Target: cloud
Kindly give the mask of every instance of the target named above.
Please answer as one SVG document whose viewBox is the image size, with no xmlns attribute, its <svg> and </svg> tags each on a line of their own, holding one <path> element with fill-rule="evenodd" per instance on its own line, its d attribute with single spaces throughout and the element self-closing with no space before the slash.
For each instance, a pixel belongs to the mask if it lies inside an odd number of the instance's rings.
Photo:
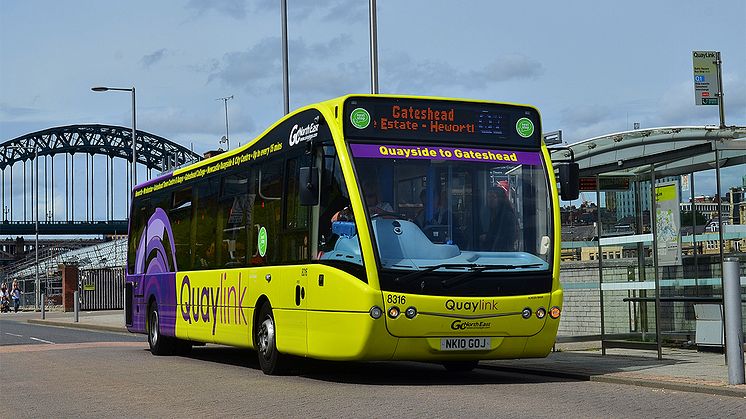
<svg viewBox="0 0 746 419">
<path fill-rule="evenodd" d="M 0 104 L 0 119 L 12 119 L 21 118 L 37 114 L 41 111 L 35 108 L 10 106 L 5 104 Z"/>
<path fill-rule="evenodd" d="M 144 68 L 149 68 L 163 59 L 166 54 L 167 56 L 167 50 L 164 48 L 157 50 L 150 54 L 146 55 L 141 58 L 140 62 Z"/>
<path fill-rule="evenodd" d="M 282 84 L 281 40 L 276 37 L 269 37 L 261 40 L 256 44 L 244 51 L 227 52 L 218 63 L 212 66 L 213 69 L 208 76 L 208 82 L 219 81 L 228 86 L 239 88 L 256 93 L 264 93 L 274 91 Z M 289 42 L 291 84 L 296 82 L 323 74 L 325 79 L 329 79 L 330 70 L 328 66 L 333 65 L 333 59 L 348 45 L 346 41 L 347 35 L 343 34 L 325 43 L 308 44 L 302 40 Z M 293 70 L 301 67 L 303 71 L 296 74 Z M 335 84 L 333 79 L 328 82 Z"/>
<path fill-rule="evenodd" d="M 386 75 L 386 84 L 392 86 L 398 92 L 406 91 L 429 92 L 433 93 L 439 91 L 444 87 L 461 87 L 474 90 L 482 89 L 491 84 L 524 79 L 536 79 L 544 73 L 544 69 L 541 63 L 529 57 L 518 54 L 507 55 L 498 60 L 493 61 L 481 68 L 466 70 L 460 69 L 445 61 L 426 60 L 418 61 L 413 60 L 407 53 L 400 52 L 391 54 L 381 64 L 381 72 Z"/>
<path fill-rule="evenodd" d="M 247 4 L 247 0 L 211 0 L 207 1 L 203 0 L 190 0 L 185 7 L 188 9 L 192 9 L 196 11 L 198 15 L 203 15 L 212 11 L 240 20 L 246 17 L 248 13 Z M 266 0 L 262 3 L 268 3 Z"/>
<path fill-rule="evenodd" d="M 472 77 L 483 79 L 486 81 L 501 82 L 522 79 L 535 79 L 544 74 L 544 69 L 541 63 L 529 57 L 519 54 L 508 54 L 489 64 L 482 71 L 476 71 L 472 73 Z"/>
<path fill-rule="evenodd" d="M 337 21 L 346 22 L 364 20 L 368 20 L 368 2 L 351 2 L 348 0 L 316 0 L 314 1 L 288 2 L 287 11 L 289 20 L 306 19 L 317 15 L 322 22 Z M 254 3 L 253 12 L 278 13 L 280 6 L 278 0 L 260 0 Z"/>
</svg>

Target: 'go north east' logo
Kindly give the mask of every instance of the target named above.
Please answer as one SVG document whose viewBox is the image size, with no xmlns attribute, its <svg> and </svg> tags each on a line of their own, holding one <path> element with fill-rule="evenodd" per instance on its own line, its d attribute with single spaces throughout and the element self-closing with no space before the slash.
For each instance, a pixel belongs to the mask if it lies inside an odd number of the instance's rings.
<svg viewBox="0 0 746 419">
<path fill-rule="evenodd" d="M 360 108 L 356 108 L 351 112 L 350 116 L 350 120 L 353 125 L 358 129 L 364 129 L 368 127 L 370 123 L 371 119 L 370 115 L 366 109 Z"/>
<path fill-rule="evenodd" d="M 519 135 L 524 138 L 527 138 L 532 136 L 534 132 L 534 125 L 532 121 L 528 118 L 523 117 L 518 120 L 516 124 L 516 130 Z"/>
</svg>

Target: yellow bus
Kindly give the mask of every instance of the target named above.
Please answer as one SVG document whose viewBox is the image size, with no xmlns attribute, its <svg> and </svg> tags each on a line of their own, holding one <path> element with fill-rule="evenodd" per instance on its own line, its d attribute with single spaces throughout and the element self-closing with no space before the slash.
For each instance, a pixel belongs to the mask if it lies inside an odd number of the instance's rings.
<svg viewBox="0 0 746 419">
<path fill-rule="evenodd" d="M 125 322 L 130 332 L 147 334 L 151 352 L 156 355 L 188 352 L 194 343 L 215 343 L 255 349 L 265 374 L 285 372 L 291 357 L 333 360 L 411 360 L 440 362 L 450 370 L 472 370 L 481 359 L 545 357 L 554 343 L 563 301 L 559 280 L 560 232 L 557 185 L 547 149 L 542 141 L 539 111 L 530 106 L 453 99 L 384 95 L 350 95 L 301 108 L 279 120 L 250 143 L 134 187 L 131 210 L 125 295 Z"/>
</svg>

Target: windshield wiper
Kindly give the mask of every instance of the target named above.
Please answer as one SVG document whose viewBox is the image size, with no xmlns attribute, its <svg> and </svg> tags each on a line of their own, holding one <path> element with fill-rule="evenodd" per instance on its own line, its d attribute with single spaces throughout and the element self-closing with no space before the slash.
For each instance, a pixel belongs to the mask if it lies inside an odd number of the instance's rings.
<svg viewBox="0 0 746 419">
<path fill-rule="evenodd" d="M 408 274 L 394 279 L 395 283 L 404 285 L 408 284 L 412 282 L 421 276 L 427 273 L 432 272 L 438 269 L 445 268 L 471 268 L 475 265 L 471 263 L 462 263 L 458 264 L 454 263 L 446 263 L 442 264 L 430 266 L 425 269 Z"/>
<path fill-rule="evenodd" d="M 536 268 L 544 266 L 540 262 L 535 264 L 513 265 L 471 265 L 473 266 L 472 270 L 452 278 L 442 280 L 441 285 L 445 288 L 449 288 L 473 280 L 477 274 L 487 270 L 498 269 L 509 270 L 527 268 Z"/>
</svg>

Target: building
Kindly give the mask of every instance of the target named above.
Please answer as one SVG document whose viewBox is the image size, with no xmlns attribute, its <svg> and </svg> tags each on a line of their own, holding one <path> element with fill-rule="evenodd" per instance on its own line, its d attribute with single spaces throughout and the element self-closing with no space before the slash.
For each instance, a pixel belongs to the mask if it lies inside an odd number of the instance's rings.
<svg viewBox="0 0 746 419">
<path fill-rule="evenodd" d="M 698 196 L 694 198 L 694 207 L 695 211 L 703 215 L 708 220 L 717 219 L 718 215 L 718 197 L 702 196 Z M 731 204 L 728 202 L 722 202 L 720 205 L 722 214 L 724 218 L 728 217 L 732 219 L 731 212 Z M 692 202 L 685 202 L 680 204 L 680 208 L 682 212 L 692 212 Z"/>
<path fill-rule="evenodd" d="M 613 192 L 607 192 L 607 207 L 611 210 L 612 208 L 608 203 L 612 201 L 616 214 L 617 221 L 627 217 L 635 217 L 637 214 L 636 201 L 634 188 L 627 191 Z M 644 209 L 650 209 L 650 198 L 651 194 L 650 181 L 640 183 L 640 193 L 641 207 Z M 670 176 L 656 179 L 656 185 L 669 182 L 675 182 L 679 185 L 679 176 Z M 609 199 L 609 195 L 614 195 L 614 198 Z"/>
</svg>

